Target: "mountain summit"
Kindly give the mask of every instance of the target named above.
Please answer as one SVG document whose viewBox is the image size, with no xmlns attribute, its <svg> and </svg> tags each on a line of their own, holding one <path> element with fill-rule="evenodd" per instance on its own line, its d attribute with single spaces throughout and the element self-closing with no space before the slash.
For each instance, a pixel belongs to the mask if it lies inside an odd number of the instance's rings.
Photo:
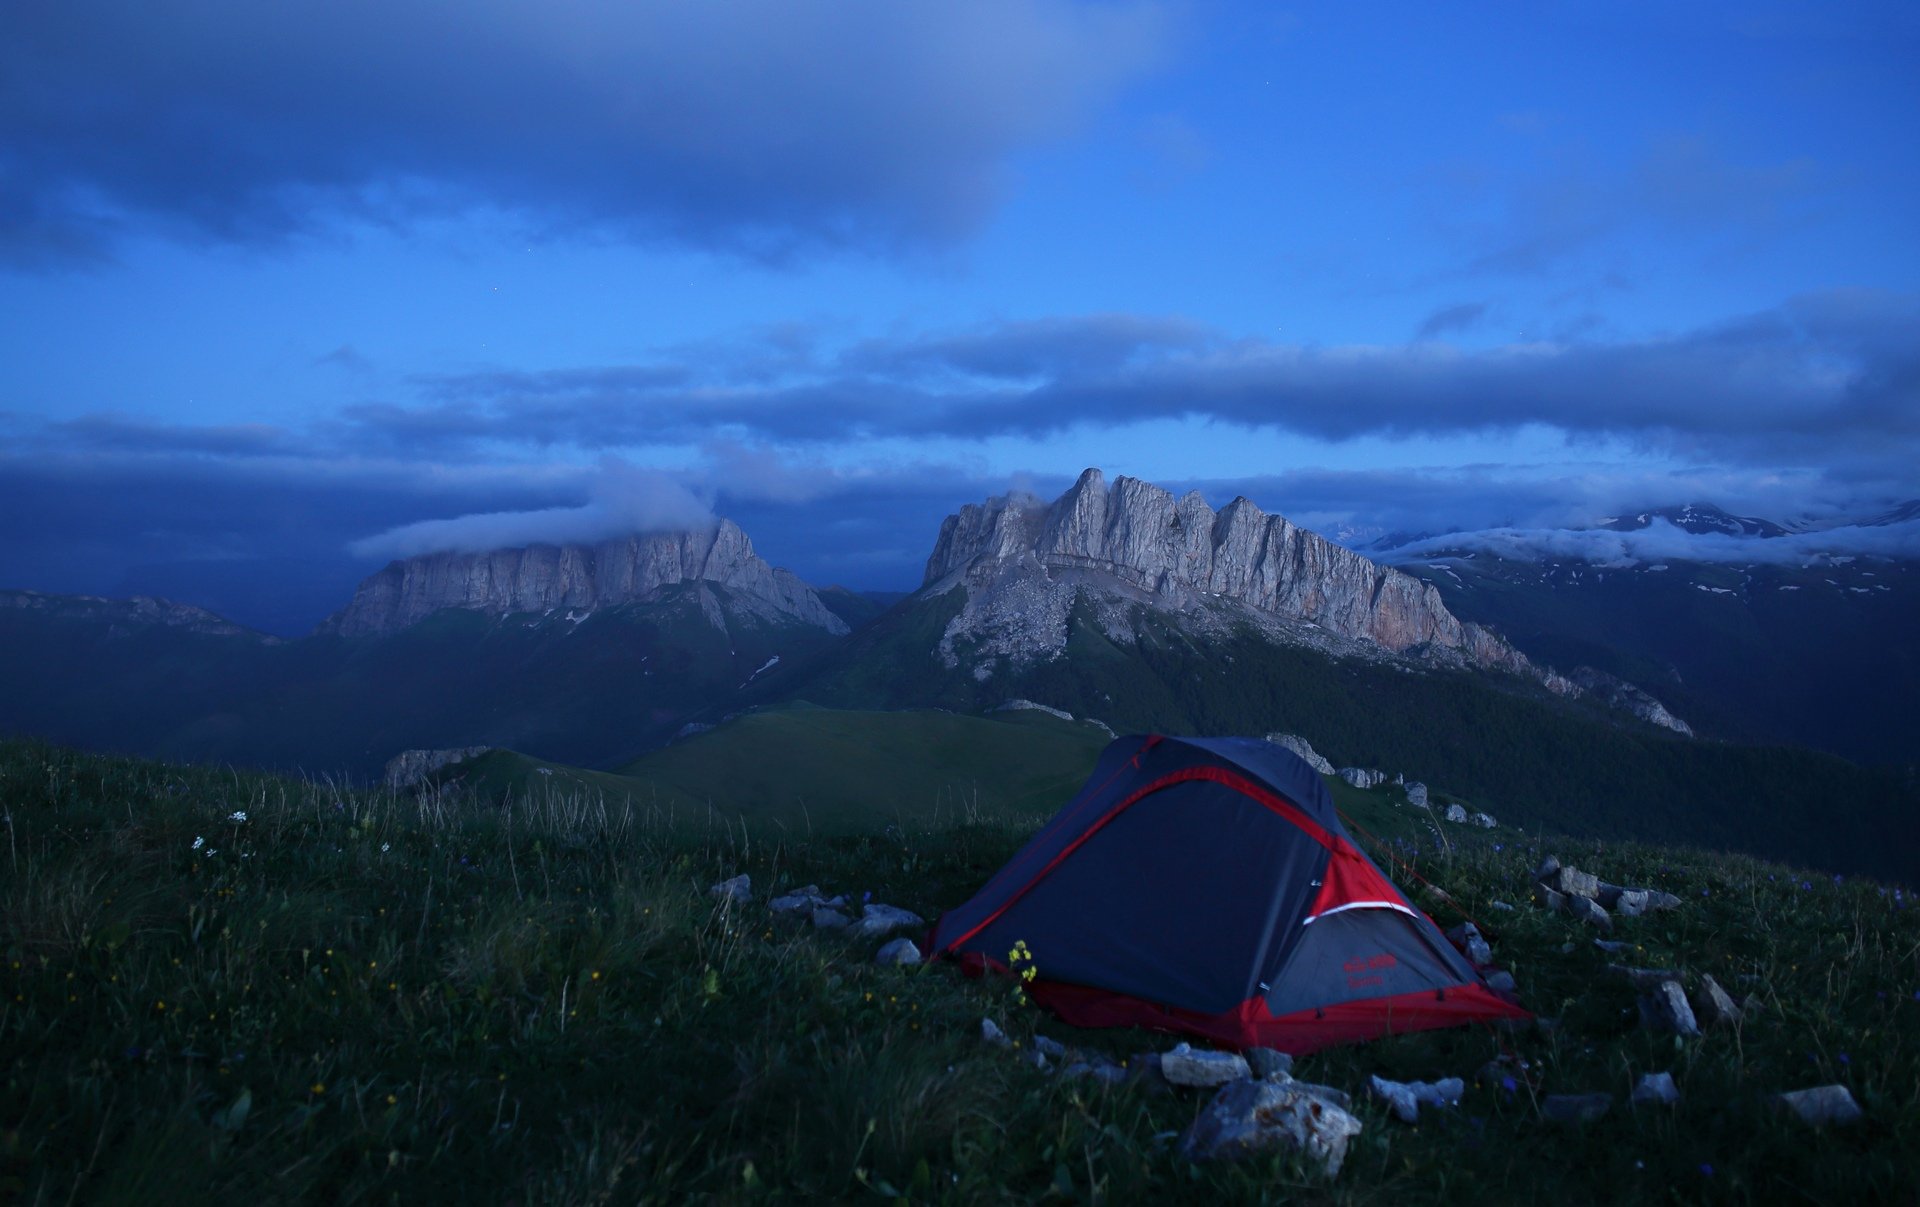
<svg viewBox="0 0 1920 1207">
<path fill-rule="evenodd" d="M 350 637 L 395 632 L 447 608 L 492 614 L 582 612 L 651 600 L 662 590 L 682 583 L 725 588 L 728 610 L 770 623 L 808 625 L 839 636 L 848 629 L 808 585 L 787 570 L 774 568 L 757 555 L 746 533 L 724 518 L 711 527 L 690 532 L 637 534 L 592 544 L 538 545 L 479 553 L 443 552 L 395 561 L 362 582 L 348 606 L 321 624 L 319 631 Z M 721 606 L 711 590 L 702 590 L 698 601 L 716 627 L 725 628 Z"/>
</svg>

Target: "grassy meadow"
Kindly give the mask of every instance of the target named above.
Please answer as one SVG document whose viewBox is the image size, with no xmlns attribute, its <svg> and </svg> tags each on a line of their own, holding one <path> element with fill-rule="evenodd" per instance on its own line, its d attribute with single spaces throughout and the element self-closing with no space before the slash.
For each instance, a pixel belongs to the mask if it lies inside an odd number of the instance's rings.
<svg viewBox="0 0 1920 1207">
<path fill-rule="evenodd" d="M 987 1016 L 1028 1047 L 1036 1032 L 1120 1057 L 1171 1046 L 1173 1038 L 1137 1032 L 1071 1032 L 1025 1004 L 1007 982 L 965 980 L 948 967 L 880 969 L 865 944 L 769 923 L 768 891 L 811 883 L 934 914 L 964 899 L 1039 824 L 901 804 L 892 830 L 813 836 L 609 799 L 577 786 L 530 794 L 503 808 L 444 791 L 419 798 L 0 742 L 0 951 L 0 1202 L 509 1203 L 843 1201 L 1316 1201 L 1339 1202 L 1910 1202 L 1920 1170 L 1920 921 L 1901 890 L 1727 856 L 1446 827 L 1444 835 L 1381 793 L 1339 793 L 1389 871 L 1445 885 L 1455 903 L 1420 898 L 1441 925 L 1477 918 L 1529 1006 L 1560 1025 L 1510 1036 L 1468 1029 L 1405 1037 L 1303 1057 L 1295 1075 L 1353 1091 L 1365 1129 L 1331 1182 L 1295 1156 L 1201 1168 L 1171 1152 L 1205 1098 L 1049 1077 L 977 1038 Z M 1686 900 L 1679 912 L 1620 922 L 1635 965 L 1709 972 L 1755 1006 L 1739 1027 L 1684 1041 L 1637 1029 L 1632 990 L 1606 976 L 1588 930 L 1526 902 L 1527 872 L 1546 850 L 1614 881 L 1668 889 Z M 1470 1087 L 1460 1107 L 1405 1126 L 1363 1095 L 1367 1077 L 1465 1077 L 1503 1053 L 1527 1062 L 1508 1083 Z M 1818 1132 L 1779 1117 L 1767 1094 L 1833 1082 L 1849 1085 L 1866 1120 Z M 1539 1097 L 1592 1089 L 1617 1095 L 1611 1115 L 1581 1128 L 1544 1122 Z M 1676 1109 L 1629 1109 L 1625 1096 L 1640 1073 L 1670 1069 L 1685 1098 Z M 756 901 L 723 905 L 707 886 L 750 872 Z"/>
</svg>

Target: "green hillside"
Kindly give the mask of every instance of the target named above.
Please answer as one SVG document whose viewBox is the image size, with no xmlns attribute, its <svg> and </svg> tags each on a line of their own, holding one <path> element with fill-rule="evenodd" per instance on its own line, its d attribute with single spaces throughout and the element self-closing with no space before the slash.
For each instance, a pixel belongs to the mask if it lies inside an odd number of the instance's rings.
<svg viewBox="0 0 1920 1207">
<path fill-rule="evenodd" d="M 0 1199 L 25 1203 L 645 1202 L 1060 1201 L 1379 1204 L 1907 1201 L 1920 1142 L 1920 914 L 1887 887 L 1682 849 L 1536 840 L 1451 826 L 1444 847 L 1409 830 L 1385 864 L 1402 883 L 1437 882 L 1453 900 L 1417 895 L 1442 925 L 1478 917 L 1525 1003 L 1558 1025 L 1508 1034 L 1463 1027 L 1326 1050 L 1296 1062 L 1295 1076 L 1349 1092 L 1362 1127 L 1337 1178 L 1285 1153 L 1236 1164 L 1189 1164 L 1168 1141 L 1190 1125 L 1206 1096 L 1044 1073 L 1022 1062 L 1039 1035 L 1136 1066 L 1175 1038 L 1133 1030 L 1075 1031 L 1025 1004 L 1009 981 L 962 977 L 953 967 L 879 968 L 873 946 L 770 920 L 768 894 L 808 882 L 934 915 L 968 897 L 1029 835 L 1028 825 L 944 821 L 869 834 L 765 836 L 661 826 L 657 814 L 578 792 L 488 809 L 225 771 L 83 755 L 32 743 L 0 742 L 0 805 L 9 834 L 0 894 Z M 1619 923 L 1627 955 L 1596 951 L 1584 925 L 1526 904 L 1527 873 L 1545 850 L 1624 883 L 1650 884 L 1685 898 L 1679 911 Z M 1636 1026 L 1633 992 L 1604 966 L 1614 960 L 1713 976 L 1749 1000 L 1740 1025 L 1682 1041 Z M 1399 1079 L 1467 1078 L 1464 1100 L 1405 1126 L 1365 1092 L 1374 1074 Z M 1866 1112 L 1855 1126 L 1815 1130 L 1781 1116 L 1772 1094 L 1837 1082 Z M 1607 1117 L 1577 1128 L 1542 1118 L 1548 1094 L 1611 1093 Z M 1628 1108 L 1626 1092 L 1646 1072 L 1670 1072 L 1682 1098 L 1674 1108 Z M 752 877 L 752 901 L 721 905 L 707 887 L 742 872 Z M 1342 795 L 1387 822 L 1412 817 L 1381 793 Z M 991 1017 L 1022 1046 L 1010 1053 L 981 1044 L 980 1020 Z M 1476 1084 L 1474 1071 L 1499 1058 L 1505 1073 Z"/>
</svg>

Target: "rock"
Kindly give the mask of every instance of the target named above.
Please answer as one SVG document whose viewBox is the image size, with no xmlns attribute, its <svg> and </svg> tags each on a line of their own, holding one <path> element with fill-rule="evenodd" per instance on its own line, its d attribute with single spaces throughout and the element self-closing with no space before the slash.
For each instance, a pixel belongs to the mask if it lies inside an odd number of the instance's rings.
<svg viewBox="0 0 1920 1207">
<path fill-rule="evenodd" d="M 1425 808 L 1429 807 L 1428 790 L 1426 784 L 1416 781 L 1410 781 L 1403 785 L 1409 804 L 1416 807 Z"/>
<path fill-rule="evenodd" d="M 749 874 L 742 874 L 711 886 L 709 892 L 711 896 L 733 903 L 746 903 L 752 899 L 751 881 Z"/>
<path fill-rule="evenodd" d="M 1805 1123 L 1816 1126 L 1851 1124 L 1862 1118 L 1864 1114 L 1846 1086 L 1837 1084 L 1778 1094 L 1772 1100 L 1780 1107 L 1789 1111 Z"/>
<path fill-rule="evenodd" d="M 1609 1112 L 1613 1099 L 1610 1093 L 1595 1092 L 1583 1094 L 1549 1095 L 1541 1101 L 1540 1108 L 1542 1116 L 1556 1123 L 1569 1124 L 1585 1123 L 1601 1118 Z"/>
<path fill-rule="evenodd" d="M 494 748 L 487 746 L 472 746 L 459 748 L 406 750 L 389 760 L 384 769 L 384 783 L 387 788 L 397 791 L 415 786 L 437 770 L 489 753 Z"/>
<path fill-rule="evenodd" d="M 1250 1048 L 1243 1053 L 1253 1075 L 1257 1078 L 1267 1080 L 1284 1080 L 1290 1078 L 1293 1058 L 1290 1054 L 1267 1048 Z"/>
<path fill-rule="evenodd" d="M 912 939 L 900 938 L 888 942 L 879 949 L 875 958 L 878 964 L 892 966 L 907 966 L 916 965 L 922 962 L 921 952 Z"/>
<path fill-rule="evenodd" d="M 1019 1062 L 1030 1066 L 1042 1071 L 1050 1071 L 1052 1066 L 1049 1057 L 1037 1049 L 1027 1049 L 1020 1052 L 1018 1058 Z"/>
<path fill-rule="evenodd" d="M 1444 902 L 1450 902 L 1454 899 L 1447 891 L 1433 884 L 1425 884 L 1423 888 L 1423 892 L 1437 901 Z"/>
<path fill-rule="evenodd" d="M 1571 896 L 1566 899 L 1568 912 L 1577 919 L 1603 930 L 1612 930 L 1612 919 L 1606 910 L 1590 898 L 1582 896 Z"/>
<path fill-rule="evenodd" d="M 1321 775 L 1335 775 L 1335 769 L 1325 758 L 1316 753 L 1310 743 L 1299 735 L 1279 733 L 1270 733 L 1265 736 L 1266 741 L 1289 750 L 1300 757 Z"/>
<path fill-rule="evenodd" d="M 1036 1035 L 1033 1040 L 1034 1048 L 1051 1058 L 1064 1058 L 1069 1054 L 1066 1046 L 1058 1041 L 1043 1035 Z"/>
<path fill-rule="evenodd" d="M 1651 1030 L 1671 1033 L 1685 1037 L 1698 1037 L 1700 1031 L 1683 989 L 1677 981 L 1665 981 L 1652 991 L 1639 997 L 1639 1006 L 1642 1025 Z"/>
<path fill-rule="evenodd" d="M 1444 815 L 1445 821 L 1465 824 L 1469 819 L 1468 811 L 1463 806 L 1456 803 L 1448 806 Z"/>
<path fill-rule="evenodd" d="M 1626 980 L 1637 992 L 1657 992 L 1661 986 L 1668 982 L 1678 982 L 1683 979 L 1680 971 L 1669 969 L 1640 969 L 1617 964 L 1609 964 L 1606 969 L 1608 974 Z"/>
<path fill-rule="evenodd" d="M 1236 1053 L 1193 1050 L 1189 1044 L 1182 1043 L 1160 1057 L 1161 1072 L 1170 1083 L 1183 1086 L 1210 1087 L 1221 1085 L 1236 1079 L 1251 1077 L 1251 1071 L 1246 1059 Z"/>
<path fill-rule="evenodd" d="M 594 544 L 537 545 L 480 552 L 438 552 L 395 561 L 361 582 L 348 606 L 322 623 L 319 631 L 348 637 L 400 631 L 442 609 L 461 609 L 495 615 L 565 611 L 570 619 L 584 619 L 577 613 L 641 601 L 666 586 L 695 583 L 702 613 L 723 630 L 726 613 L 763 623 L 798 623 L 843 636 L 848 625 L 828 609 L 815 592 L 790 571 L 775 569 L 757 555 L 744 531 L 725 519 L 690 531 L 619 536 Z M 726 603 L 705 584 L 724 587 Z"/>
<path fill-rule="evenodd" d="M 1329 1177 L 1337 1175 L 1344 1161 L 1350 1140 L 1362 1131 L 1362 1122 L 1300 1082 L 1255 1081 L 1248 1079 L 1228 1083 L 1211 1100 L 1180 1140 L 1179 1152 L 1194 1161 L 1247 1158 L 1287 1144 L 1320 1161 Z"/>
<path fill-rule="evenodd" d="M 1740 1022 L 1742 1015 L 1741 1008 L 1710 974 L 1702 974 L 1701 986 L 1695 1000 L 1696 1014 L 1703 1026 L 1710 1028 L 1730 1025 Z"/>
<path fill-rule="evenodd" d="M 1615 941 L 1597 938 L 1592 941 L 1595 947 L 1610 954 L 1623 952 L 1630 949 L 1632 945 L 1623 941 Z"/>
<path fill-rule="evenodd" d="M 1175 1091 L 1164 1075 L 1158 1053 L 1147 1053 L 1134 1057 L 1125 1068 L 1127 1083 L 1136 1090 L 1154 1096 L 1169 1096 Z"/>
<path fill-rule="evenodd" d="M 1548 854 L 1534 872 L 1534 880 L 1543 883 L 1549 882 L 1562 866 L 1561 861 L 1555 856 Z"/>
<path fill-rule="evenodd" d="M 1517 992 L 1517 986 L 1514 978 L 1510 972 L 1503 970 L 1496 970 L 1486 974 L 1485 981 L 1488 988 L 1500 993 L 1511 994 Z"/>
<path fill-rule="evenodd" d="M 1354 788 L 1369 789 L 1387 782 L 1386 773 L 1377 770 L 1354 767 L 1338 769 L 1338 776 Z"/>
<path fill-rule="evenodd" d="M 1552 912 L 1563 912 L 1568 908 L 1569 898 L 1543 883 L 1534 883 L 1533 888 L 1533 896 L 1538 904 Z"/>
<path fill-rule="evenodd" d="M 988 1018 L 982 1018 L 980 1032 L 982 1041 L 991 1046 L 1006 1048 L 1012 1048 L 1012 1042 L 1000 1027 L 992 1020 Z"/>
<path fill-rule="evenodd" d="M 1649 912 L 1669 910 L 1679 908 L 1682 899 L 1672 894 L 1656 890 L 1646 890 L 1647 898 L 1645 909 Z"/>
<path fill-rule="evenodd" d="M 1596 899 L 1600 891 L 1600 882 L 1597 876 L 1567 866 L 1563 866 L 1541 882 L 1570 897 Z"/>
<path fill-rule="evenodd" d="M 855 928 L 855 934 L 869 938 L 878 937 L 903 928 L 925 926 L 924 919 L 908 910 L 882 904 L 874 903 L 865 906 Z"/>
<path fill-rule="evenodd" d="M 1419 1106 L 1448 1107 L 1457 1105 L 1464 1091 L 1464 1084 L 1461 1078 L 1449 1078 L 1433 1083 L 1421 1082 L 1399 1083 L 1376 1076 L 1371 1077 L 1370 1087 L 1374 1096 L 1386 1102 L 1400 1120 L 1411 1125 L 1418 1122 Z"/>
<path fill-rule="evenodd" d="M 769 904 L 769 910 L 775 914 L 790 915 L 810 914 L 816 907 L 826 904 L 818 885 L 808 885 L 791 893 L 773 898 Z"/>
<path fill-rule="evenodd" d="M 1494 900 L 1489 902 L 1489 908 L 1497 911 L 1506 912 L 1512 912 L 1515 908 L 1512 904 L 1499 900 Z"/>
<path fill-rule="evenodd" d="M 1474 812 L 1470 819 L 1473 824 L 1481 828 L 1488 829 L 1496 828 L 1498 823 L 1492 816 L 1484 812 Z"/>
<path fill-rule="evenodd" d="M 1091 1075 L 1095 1080 L 1107 1085 L 1118 1085 L 1129 1081 L 1129 1071 L 1117 1065 L 1107 1062 L 1101 1062 L 1094 1065 L 1091 1071 Z"/>
<path fill-rule="evenodd" d="M 1447 939 L 1476 966 L 1484 966 L 1492 963 L 1493 955 L 1490 946 L 1482 936 L 1476 924 L 1467 921 L 1446 931 Z"/>
<path fill-rule="evenodd" d="M 1644 1073 L 1631 1093 L 1630 1101 L 1633 1106 L 1652 1105 L 1672 1105 L 1679 1102 L 1680 1096 L 1670 1072 Z"/>
<path fill-rule="evenodd" d="M 842 930 L 848 927 L 852 920 L 846 915 L 836 910 L 822 906 L 814 909 L 811 914 L 812 925 L 818 930 Z"/>
</svg>

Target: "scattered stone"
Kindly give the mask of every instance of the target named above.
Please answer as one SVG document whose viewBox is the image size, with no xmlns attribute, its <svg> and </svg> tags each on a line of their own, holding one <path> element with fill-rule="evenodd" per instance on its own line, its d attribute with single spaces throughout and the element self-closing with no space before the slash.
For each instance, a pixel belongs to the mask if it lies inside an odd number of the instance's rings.
<svg viewBox="0 0 1920 1207">
<path fill-rule="evenodd" d="M 1710 1028 L 1740 1023 L 1742 1015 L 1741 1008 L 1710 974 L 1702 974 L 1700 989 L 1696 997 L 1696 1015 L 1704 1026 Z"/>
<path fill-rule="evenodd" d="M 1063 1080 L 1072 1080 L 1091 1075 L 1093 1066 L 1083 1061 L 1079 1061 L 1065 1067 L 1060 1074 Z"/>
<path fill-rule="evenodd" d="M 1362 1131 L 1362 1122 L 1300 1082 L 1253 1081 L 1249 1079 L 1233 1081 L 1221 1089 L 1185 1133 L 1180 1144 L 1180 1153 L 1193 1161 L 1244 1158 L 1266 1152 L 1284 1144 L 1303 1151 L 1321 1163 L 1329 1177 L 1339 1174 L 1350 1140 Z"/>
<path fill-rule="evenodd" d="M 849 926 L 852 920 L 846 915 L 834 909 L 821 906 L 813 909 L 811 916 L 812 925 L 818 930 L 842 930 Z"/>
<path fill-rule="evenodd" d="M 1257 1078 L 1265 1080 L 1286 1080 L 1290 1078 L 1293 1058 L 1290 1054 L 1267 1048 L 1252 1048 L 1243 1053 L 1253 1075 Z"/>
<path fill-rule="evenodd" d="M 1563 866 L 1558 858 L 1549 854 L 1536 869 L 1534 873 L 1534 879 L 1539 882 L 1547 882 Z"/>
<path fill-rule="evenodd" d="M 1134 1057 L 1125 1068 L 1127 1084 L 1134 1090 L 1156 1096 L 1170 1095 L 1175 1091 L 1164 1075 L 1158 1053 L 1147 1053 Z"/>
<path fill-rule="evenodd" d="M 1773 1099 L 1781 1107 L 1790 1111 L 1805 1123 L 1815 1126 L 1851 1124 L 1862 1118 L 1864 1114 L 1846 1086 L 1837 1084 L 1778 1094 Z"/>
<path fill-rule="evenodd" d="M 1652 912 L 1676 909 L 1680 906 L 1681 902 L 1680 898 L 1672 894 L 1656 890 L 1646 890 L 1647 894 L 1646 911 Z"/>
<path fill-rule="evenodd" d="M 1436 885 L 1428 884 L 1423 887 L 1423 891 L 1436 900 L 1443 902 L 1449 902 L 1453 900 L 1452 895 Z"/>
<path fill-rule="evenodd" d="M 709 890 L 709 895 L 728 902 L 743 903 L 750 901 L 752 896 L 750 876 L 746 873 L 712 885 Z"/>
<path fill-rule="evenodd" d="M 1638 999 L 1642 1025 L 1651 1030 L 1666 1032 L 1685 1037 L 1696 1037 L 1701 1033 L 1683 989 L 1677 981 L 1666 981 L 1650 993 L 1644 994 Z"/>
<path fill-rule="evenodd" d="M 1582 896 L 1567 897 L 1568 904 L 1567 909 L 1575 918 L 1603 930 L 1612 930 L 1612 920 L 1607 911 L 1591 898 Z"/>
<path fill-rule="evenodd" d="M 1066 1046 L 1058 1041 L 1044 1035 L 1036 1035 L 1033 1041 L 1035 1049 L 1050 1057 L 1057 1058 L 1065 1058 L 1069 1052 Z"/>
<path fill-rule="evenodd" d="M 1388 1080 L 1375 1075 L 1370 1079 L 1370 1087 L 1374 1096 L 1386 1102 L 1400 1121 L 1410 1124 L 1418 1122 L 1419 1106 L 1448 1107 L 1457 1105 L 1464 1091 L 1464 1084 L 1461 1078 L 1448 1078 L 1432 1083 L 1422 1082 L 1400 1083 Z"/>
<path fill-rule="evenodd" d="M 1492 963 L 1493 953 L 1475 923 L 1469 921 L 1454 927 L 1446 932 L 1447 939 L 1476 966 L 1484 966 Z"/>
<path fill-rule="evenodd" d="M 1598 1120 L 1610 1111 L 1613 1099 L 1611 1093 L 1593 1092 L 1594 1093 L 1549 1095 L 1540 1102 L 1541 1115 L 1551 1121 L 1564 1124 L 1578 1124 Z"/>
<path fill-rule="evenodd" d="M 1127 1082 L 1130 1077 L 1129 1071 L 1113 1063 L 1102 1062 L 1093 1067 L 1091 1075 L 1095 1080 L 1108 1085 L 1117 1085 Z"/>
<path fill-rule="evenodd" d="M 1182 1043 L 1160 1057 L 1161 1072 L 1170 1083 L 1184 1086 L 1211 1087 L 1252 1076 L 1247 1060 L 1240 1055 L 1228 1052 L 1196 1051 L 1187 1043 Z"/>
<path fill-rule="evenodd" d="M 1377 770 L 1354 767 L 1338 769 L 1338 776 L 1352 786 L 1361 789 L 1370 789 L 1386 782 L 1387 778 L 1385 773 Z"/>
<path fill-rule="evenodd" d="M 1020 1063 L 1028 1065 L 1042 1071 L 1051 1071 L 1051 1063 L 1048 1057 L 1036 1048 L 1023 1050 L 1018 1057 Z"/>
<path fill-rule="evenodd" d="M 1485 982 L 1489 988 L 1497 992 L 1512 994 L 1518 991 L 1515 980 L 1511 973 L 1505 970 L 1495 970 L 1486 975 Z"/>
<path fill-rule="evenodd" d="M 990 1018 L 982 1018 L 980 1031 L 982 1041 L 992 1046 L 1004 1048 L 1012 1048 L 1012 1042 L 1000 1027 Z"/>
<path fill-rule="evenodd" d="M 1669 1072 L 1644 1073 L 1632 1091 L 1630 1101 L 1633 1106 L 1652 1105 L 1673 1105 L 1679 1103 L 1680 1095 Z"/>
<path fill-rule="evenodd" d="M 1421 808 L 1429 807 L 1428 790 L 1426 784 L 1416 781 L 1410 781 L 1403 785 L 1409 804 Z"/>
<path fill-rule="evenodd" d="M 1320 775 L 1335 775 L 1335 769 L 1325 758 L 1317 753 L 1306 739 L 1298 735 L 1279 733 L 1270 733 L 1265 736 L 1266 741 L 1289 750 L 1304 760 Z"/>
<path fill-rule="evenodd" d="M 1533 886 L 1534 899 L 1541 906 L 1553 912 L 1561 912 L 1567 910 L 1569 898 L 1544 884 L 1536 882 Z"/>
<path fill-rule="evenodd" d="M 924 919 L 911 911 L 883 904 L 873 903 L 865 906 L 855 929 L 859 936 L 869 938 L 879 937 L 903 928 L 925 926 Z"/>
<path fill-rule="evenodd" d="M 1466 823 L 1469 819 L 1468 811 L 1463 806 L 1456 803 L 1448 806 L 1444 815 L 1446 821 L 1454 823 Z"/>
<path fill-rule="evenodd" d="M 916 965 L 922 962 L 921 952 L 912 939 L 900 938 L 891 941 L 882 946 L 876 954 L 876 962 L 882 965 L 899 966 L 907 966 Z"/>
<path fill-rule="evenodd" d="M 1484 812 L 1474 812 L 1470 819 L 1473 824 L 1481 828 L 1488 829 L 1496 828 L 1498 823 L 1492 816 Z"/>
<path fill-rule="evenodd" d="M 1619 953 L 1630 949 L 1632 945 L 1623 941 L 1615 941 L 1597 938 L 1593 940 L 1594 946 L 1607 953 Z"/>
<path fill-rule="evenodd" d="M 1637 992 L 1656 992 L 1664 983 L 1682 981 L 1682 973 L 1676 970 L 1666 969 L 1640 969 L 1617 964 L 1609 964 L 1606 970 L 1609 974 L 1620 977 L 1628 981 Z"/>
<path fill-rule="evenodd" d="M 1569 866 L 1562 866 L 1550 876 L 1543 879 L 1545 885 L 1570 897 L 1593 899 L 1598 897 L 1601 882 L 1598 877 Z"/>
<path fill-rule="evenodd" d="M 818 885 L 808 885 L 791 893 L 774 898 L 769 904 L 770 911 L 777 914 L 790 915 L 810 914 L 813 909 L 826 903 Z"/>
<path fill-rule="evenodd" d="M 1489 907 L 1494 910 L 1505 912 L 1512 912 L 1516 908 L 1512 904 L 1499 900 L 1494 900 L 1489 902 Z"/>
</svg>

